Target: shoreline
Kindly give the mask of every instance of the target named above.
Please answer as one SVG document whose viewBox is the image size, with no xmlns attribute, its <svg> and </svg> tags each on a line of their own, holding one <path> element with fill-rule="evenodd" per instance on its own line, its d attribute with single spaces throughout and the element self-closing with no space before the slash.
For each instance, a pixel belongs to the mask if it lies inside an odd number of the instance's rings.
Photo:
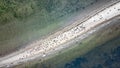
<svg viewBox="0 0 120 68">
<path fill-rule="evenodd" d="M 105 23 L 97 27 L 96 27 L 89 31 L 84 34 L 80 35 L 82 36 L 77 37 L 73 40 L 71 40 L 71 41 L 64 44 L 59 47 L 58 50 L 56 49 L 58 52 L 65 49 L 69 47 L 71 47 L 71 45 L 72 45 L 79 41 L 80 42 L 89 37 L 89 36 L 93 36 L 91 35 L 93 34 L 100 30 L 104 30 L 102 28 L 108 27 L 106 26 L 109 25 L 116 24 L 110 21 L 107 21 L 107 23 Z M 119 17 L 115 17 L 118 19 L 120 19 L 120 16 L 117 16 Z M 52 54 L 53 52 L 54 52 L 53 50 Z M 50 53 L 49 55 L 51 55 Z M 114 19 L 113 18 L 113 20 L 114 20 Z M 53 54 L 53 55 L 54 55 L 55 54 Z M 49 57 L 48 56 L 48 58 L 49 58 Z"/>
<path fill-rule="evenodd" d="M 39 40 L 37 44 L 41 43 L 39 42 Z M 31 49 L 32 44 L 30 47 Z M 26 48 L 24 49 L 29 49 L 27 48 Z M 34 50 L 33 52 L 35 53 Z M 63 42 L 65 42 L 64 40 Z M 92 26 L 91 25 L 91 27 L 92 27 Z M 85 32 L 84 31 L 84 33 L 85 33 Z M 76 35 L 75 34 L 75 36 L 76 36 Z M 51 39 L 51 36 L 50 37 Z M 48 37 L 48 39 L 49 39 L 49 38 Z M 61 43 L 61 42 L 60 41 L 60 43 Z"/>
<path fill-rule="evenodd" d="M 109 6 L 112 4 L 118 1 L 117 0 L 115 2 L 113 1 L 113 2 L 110 1 L 109 0 L 106 0 L 105 2 L 99 1 L 96 3 L 86 8 L 85 8 L 85 10 L 83 10 L 72 15 L 72 17 L 67 19 L 67 21 L 64 22 L 71 22 L 71 24 L 68 24 L 61 28 L 58 29 L 52 32 L 51 32 L 46 35 L 40 38 L 40 39 L 30 42 L 29 43 L 25 44 L 25 46 L 22 47 L 20 47 L 20 49 L 17 50 L 15 50 L 15 52 L 12 52 L 3 56 L 0 56 L 0 58 L 8 55 L 11 56 L 11 54 L 13 54 L 18 51 L 21 51 L 22 52 L 21 49 L 25 48 L 25 47 L 29 47 L 29 45 L 30 45 L 36 42 L 37 41 L 42 39 L 44 39 L 52 35 L 51 34 L 55 34 L 57 32 L 58 34 L 70 29 L 70 28 L 77 26 L 79 24 L 80 24 L 79 21 L 81 22 L 81 21 L 83 22 L 84 21 L 88 19 L 88 17 L 92 16 L 92 15 L 95 15 L 97 13 L 97 11 L 100 11 Z M 107 5 L 101 5 L 101 4 L 107 4 Z M 79 21 L 78 22 L 76 22 L 79 19 Z M 97 5 L 96 7 L 95 5 Z M 80 13 L 80 15 L 78 15 Z M 75 22 L 74 24 L 73 22 Z M 101 2 L 99 3 L 99 2 Z M 90 11 L 88 12 L 88 11 Z M 119 1 L 119 0 L 118 0 Z M 109 1 L 109 2 L 108 1 Z M 100 4 L 101 3 L 101 4 Z M 102 6 L 102 7 L 101 7 Z M 72 19 L 72 20 L 71 19 Z M 67 27 L 67 28 L 66 28 Z"/>
<path fill-rule="evenodd" d="M 101 41 L 103 44 L 105 42 L 108 41 L 109 39 L 111 39 L 115 37 L 118 36 L 118 33 L 116 34 L 114 33 L 114 34 L 108 35 L 110 31 L 113 30 L 113 33 L 115 29 L 112 29 L 110 30 L 110 28 L 115 27 L 116 29 L 117 27 L 119 28 L 120 24 L 118 22 L 120 18 L 120 17 L 113 19 L 110 21 L 107 22 L 108 23 L 111 23 L 107 25 L 107 24 L 105 26 L 102 26 L 99 29 L 90 35 L 91 35 L 83 39 L 81 42 L 77 37 L 73 42 L 73 43 L 67 42 L 70 43 L 70 45 L 66 43 L 66 44 L 63 45 L 66 45 L 66 48 L 64 48 L 58 51 L 53 53 L 53 54 L 50 55 L 47 55 L 47 58 L 45 57 L 44 58 L 41 58 L 39 57 L 33 60 L 29 61 L 26 63 L 25 64 L 21 64 L 13 67 L 13 68 L 24 68 L 24 67 L 28 67 L 28 68 L 32 66 L 34 68 L 34 65 L 37 64 L 41 65 L 41 64 L 44 64 L 46 66 L 48 65 L 49 66 L 49 64 L 52 66 L 51 68 L 54 68 L 54 65 L 58 65 L 64 62 L 64 61 L 67 62 L 66 58 L 69 56 L 69 58 L 73 58 L 71 57 L 73 53 L 74 54 L 74 51 L 78 51 L 78 47 L 81 52 L 80 55 L 86 54 L 86 52 L 88 52 L 88 50 L 86 50 L 89 47 L 91 51 L 91 48 L 99 47 L 99 44 L 98 43 L 100 40 L 97 42 L 98 46 L 94 46 L 94 44 L 92 45 L 90 44 L 90 41 L 92 39 L 91 43 L 93 43 L 92 41 L 95 41 L 94 38 L 97 38 L 97 36 L 101 35 L 102 33 L 101 32 L 103 32 L 104 33 L 105 32 L 105 34 L 103 36 L 98 37 L 98 38 L 101 38 L 101 37 L 104 38 L 105 35 L 106 38 L 105 38 L 106 40 L 103 39 L 104 41 L 102 42 L 102 38 Z M 87 44 L 87 41 L 89 43 L 90 46 L 88 46 L 86 45 Z M 114 32 L 119 32 L 120 35 L 120 31 L 118 30 Z M 107 38 L 106 36 L 108 35 L 109 37 Z M 104 30 L 104 29 L 107 29 L 107 31 Z M 71 53 L 71 50 L 72 50 L 72 53 Z M 119 26 L 117 24 L 119 24 Z M 85 47 L 87 48 L 85 49 Z M 28 65 L 30 65 L 29 67 Z M 42 66 L 40 66 L 42 68 Z M 56 66 L 55 68 L 57 68 Z M 115 20 L 118 20 L 118 21 Z M 69 45 L 67 46 L 67 45 Z M 90 46 L 92 46 L 90 47 Z M 84 48 L 82 49 L 82 48 Z M 68 52 L 66 53 L 66 52 Z M 85 52 L 83 53 L 83 52 Z M 58 60 L 56 61 L 56 60 Z M 117 23 L 116 22 L 117 22 Z M 98 27 L 97 27 L 98 28 Z M 106 32 L 107 32 L 107 33 Z M 96 39 L 97 40 L 97 39 Z M 72 41 L 71 41 L 72 42 Z M 86 41 L 86 42 L 85 41 Z M 96 43 L 96 42 L 95 42 Z M 101 44 L 101 43 L 100 43 Z M 85 46 L 84 45 L 85 45 Z M 61 46 L 62 47 L 62 46 Z M 80 47 L 81 47 L 81 48 Z M 85 49 L 85 50 L 84 49 Z M 86 51 L 85 50 L 86 50 Z M 69 55 L 70 54 L 70 55 Z M 79 54 L 78 54 L 79 55 Z M 77 56 L 77 55 L 76 55 Z M 74 57 L 73 57 L 74 58 Z M 70 60 L 70 59 L 69 59 Z M 49 68 L 49 67 L 48 67 Z M 62 67 L 61 68 L 62 68 Z"/>
</svg>

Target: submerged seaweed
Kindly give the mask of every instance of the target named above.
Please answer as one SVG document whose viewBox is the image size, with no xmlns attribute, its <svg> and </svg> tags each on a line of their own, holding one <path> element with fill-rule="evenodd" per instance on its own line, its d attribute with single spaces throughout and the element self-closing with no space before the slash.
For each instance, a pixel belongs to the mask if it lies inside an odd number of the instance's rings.
<svg viewBox="0 0 120 68">
<path fill-rule="evenodd" d="M 77 58 L 70 62 L 65 64 L 64 68 L 119 68 L 120 67 L 119 63 L 120 65 L 120 42 L 119 44 L 120 39 L 119 37 L 119 39 L 115 39 L 111 40 L 112 41 L 107 42 L 99 47 L 98 47 L 86 54 L 81 57 L 81 56 L 78 58 Z M 116 42 L 118 40 L 117 44 Z M 105 49 L 107 50 L 104 50 Z"/>
</svg>

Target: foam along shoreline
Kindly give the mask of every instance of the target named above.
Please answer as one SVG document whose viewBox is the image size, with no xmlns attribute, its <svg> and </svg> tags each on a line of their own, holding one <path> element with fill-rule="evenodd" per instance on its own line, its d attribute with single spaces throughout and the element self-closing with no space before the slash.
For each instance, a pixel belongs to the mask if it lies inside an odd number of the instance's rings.
<svg viewBox="0 0 120 68">
<path fill-rule="evenodd" d="M 45 57 L 47 53 L 51 53 L 50 52 L 55 50 L 53 49 L 59 48 L 59 46 L 69 41 L 70 41 L 75 38 L 85 33 L 95 27 L 101 24 L 103 24 L 103 22 L 109 20 L 114 17 L 120 15 L 120 1 L 119 3 L 115 3 L 117 4 L 110 6 L 112 7 L 109 7 L 102 11 L 97 14 L 84 22 L 81 24 L 69 30 L 58 35 L 55 35 L 51 37 L 49 37 L 45 39 L 36 42 L 36 44 L 30 44 L 35 46 L 33 47 L 32 47 L 23 52 L 19 54 L 14 56 L 7 59 L 1 60 L 0 65 L 0 67 L 6 66 L 8 67 L 14 65 L 16 65 L 23 62 L 27 62 L 26 61 L 31 59 L 35 57 L 33 56 L 38 56 Z M 0 59 L 2 59 L 1 57 Z"/>
</svg>

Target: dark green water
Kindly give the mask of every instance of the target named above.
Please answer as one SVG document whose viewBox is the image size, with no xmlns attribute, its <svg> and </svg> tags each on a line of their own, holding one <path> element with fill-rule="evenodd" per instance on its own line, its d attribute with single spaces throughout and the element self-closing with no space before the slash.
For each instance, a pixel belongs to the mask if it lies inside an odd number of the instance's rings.
<svg viewBox="0 0 120 68">
<path fill-rule="evenodd" d="M 39 63 L 39 62 L 32 65 L 32 66 L 28 64 L 28 65 L 25 66 L 25 68 L 120 68 L 120 64 L 119 66 L 120 62 L 120 36 L 115 38 L 114 38 L 97 47 L 96 47 L 87 53 L 73 58 L 66 62 L 67 58 L 66 56 L 69 55 L 69 59 L 70 57 L 74 57 L 69 54 L 65 53 L 67 55 L 62 54 L 62 56 L 63 58 L 62 58 L 58 56 L 56 56 L 60 59 L 52 58 L 52 61 L 49 61 L 49 60 L 42 63 Z M 62 61 L 61 60 L 65 57 L 66 57 L 66 59 Z M 78 51 L 77 54 L 79 54 L 80 50 L 76 50 Z M 72 53 L 76 53 L 74 52 L 69 52 Z M 55 59 L 57 60 L 54 60 Z"/>
<path fill-rule="evenodd" d="M 65 53 L 67 55 L 62 54 L 62 58 L 59 56 L 57 56 L 57 59 L 55 58 L 50 59 L 53 61 L 48 60 L 42 63 L 39 63 L 35 64 L 32 66 L 27 65 L 26 64 L 26 68 L 28 67 L 27 66 L 29 67 L 28 68 L 120 68 L 120 64 L 119 66 L 120 62 L 120 36 L 115 38 L 114 38 L 108 41 L 103 44 L 99 45 L 101 46 L 96 47 L 87 53 L 82 55 L 75 56 L 74 58 L 71 58 L 70 57 L 73 57 L 73 55 L 76 55 L 73 53 L 76 53 L 76 51 L 72 52 L 71 51 L 70 54 Z M 77 52 L 78 51 L 77 54 L 80 54 L 80 50 L 78 48 Z M 66 59 L 65 59 L 62 61 L 61 61 L 65 56 Z M 69 61 L 67 60 L 69 57 L 71 59 Z M 68 54 L 70 56 L 68 57 L 66 57 Z M 72 56 L 70 55 L 71 54 L 72 54 Z"/>
<path fill-rule="evenodd" d="M 91 51 L 86 54 L 82 56 L 80 56 L 69 62 L 64 65 L 64 68 L 120 68 L 120 64 L 119 66 L 120 62 L 120 37 L 116 37 L 118 38 L 115 38 L 105 43 L 98 47 L 97 47 Z"/>
</svg>

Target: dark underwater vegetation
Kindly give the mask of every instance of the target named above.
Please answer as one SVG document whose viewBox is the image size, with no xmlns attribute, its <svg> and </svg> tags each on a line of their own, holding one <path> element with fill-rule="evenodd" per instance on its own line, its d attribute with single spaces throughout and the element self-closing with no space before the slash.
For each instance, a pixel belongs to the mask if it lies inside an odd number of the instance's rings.
<svg viewBox="0 0 120 68">
<path fill-rule="evenodd" d="M 40 63 L 38 62 L 34 64 L 34 63 L 33 61 L 33 65 L 30 65 L 29 63 L 25 65 L 25 67 L 23 66 L 25 68 L 120 68 L 120 64 L 119 66 L 120 62 L 120 36 L 118 37 L 116 37 L 106 42 L 101 45 L 97 44 L 100 46 L 94 48 L 94 49 L 91 50 L 87 53 L 76 57 L 76 55 L 74 59 L 69 59 L 71 60 L 66 62 L 67 59 L 66 59 L 62 61 L 59 60 L 63 59 L 62 58 L 58 56 L 57 55 L 57 59 L 53 58 L 50 60 L 52 61 L 48 60 L 46 61 L 41 63 L 40 61 Z M 68 54 L 64 53 L 67 54 L 65 55 L 63 54 L 62 54 L 63 56 L 62 57 L 66 57 L 66 55 L 68 55 L 69 55 L 68 59 L 70 57 L 74 57 Z M 77 54 L 79 54 L 80 50 L 76 50 L 78 51 Z M 21 66 L 17 66 L 19 67 L 14 67 L 16 68 L 20 68 Z M 59 62 L 61 63 L 57 63 L 58 62 L 61 61 Z M 74 53 L 76 52 L 71 52 Z M 57 64 L 55 64 L 56 62 Z"/>
<path fill-rule="evenodd" d="M 65 64 L 64 67 L 65 68 L 120 68 L 120 64 L 119 66 L 120 62 L 120 37 L 116 38 L 115 38 L 107 42 L 96 48 L 84 55 L 77 58 L 70 62 Z"/>
</svg>

